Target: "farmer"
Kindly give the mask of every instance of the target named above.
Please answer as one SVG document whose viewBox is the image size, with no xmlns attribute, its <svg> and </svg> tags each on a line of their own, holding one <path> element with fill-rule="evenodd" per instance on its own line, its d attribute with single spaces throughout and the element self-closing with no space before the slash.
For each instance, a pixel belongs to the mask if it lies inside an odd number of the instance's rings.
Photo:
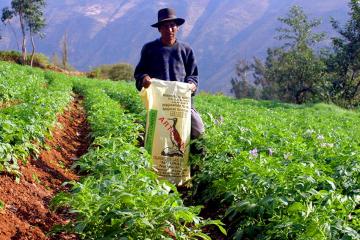
<svg viewBox="0 0 360 240">
<path fill-rule="evenodd" d="M 155 78 L 167 81 L 176 81 L 189 83 L 193 97 L 198 87 L 198 69 L 193 51 L 188 45 L 177 40 L 176 35 L 180 26 L 186 21 L 181 18 L 177 18 L 174 10 L 169 8 L 165 8 L 158 11 L 158 22 L 150 26 L 158 29 L 160 33 L 161 37 L 144 45 L 141 52 L 141 57 L 139 62 L 135 69 L 134 76 L 136 80 L 136 86 L 139 91 L 143 88 L 141 87 L 147 88 L 151 85 L 151 78 Z M 193 102 L 192 100 L 191 113 L 191 139 L 199 138 L 205 131 L 203 122 L 200 116 L 193 107 Z"/>
</svg>

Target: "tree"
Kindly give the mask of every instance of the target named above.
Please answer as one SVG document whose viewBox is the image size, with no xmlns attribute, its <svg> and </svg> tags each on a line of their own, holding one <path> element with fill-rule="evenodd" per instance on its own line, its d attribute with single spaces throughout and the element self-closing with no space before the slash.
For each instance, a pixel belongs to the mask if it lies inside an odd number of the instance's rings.
<svg viewBox="0 0 360 240">
<path fill-rule="evenodd" d="M 38 34 L 45 25 L 45 21 L 43 15 L 43 9 L 45 6 L 45 0 L 11 0 L 11 8 L 7 7 L 3 8 L 1 20 L 5 24 L 10 21 L 13 17 L 17 16 L 19 17 L 20 27 L 22 35 L 22 62 L 25 63 L 27 58 L 26 39 L 26 30 L 29 30 L 31 38 L 33 48 L 32 57 L 32 61 L 34 56 L 35 48 L 33 37 L 34 35 Z"/>
<path fill-rule="evenodd" d="M 11 9 L 8 7 L 3 8 L 2 15 L 1 19 L 3 23 L 10 20 L 15 16 L 19 16 L 20 27 L 22 35 L 22 62 L 25 63 L 27 54 L 26 49 L 26 43 L 25 14 L 25 9 L 28 8 L 28 1 L 22 0 L 12 0 L 11 3 Z"/>
<path fill-rule="evenodd" d="M 69 66 L 70 68 L 68 61 L 68 41 L 67 32 L 65 32 L 62 40 L 62 46 L 61 50 L 62 56 L 62 65 L 65 70 L 68 70 Z"/>
<path fill-rule="evenodd" d="M 342 28 L 334 18 L 331 22 L 333 27 L 341 36 L 332 38 L 333 49 L 333 53 L 328 60 L 328 68 L 331 73 L 333 73 L 335 79 L 333 82 L 332 96 L 337 100 L 344 100 L 346 104 L 355 105 L 359 105 L 360 101 L 360 0 L 351 0 L 349 3 L 350 10 L 349 14 L 350 18 Z"/>
<path fill-rule="evenodd" d="M 101 65 L 93 69 L 92 70 L 92 71 L 88 73 L 88 77 L 92 78 L 109 79 L 116 81 L 127 80 L 125 81 L 133 80 L 134 70 L 133 66 L 127 63 L 118 63 L 116 64 L 109 64 Z"/>
<path fill-rule="evenodd" d="M 277 19 L 283 24 L 285 24 L 285 26 L 276 29 L 279 34 L 276 39 L 286 41 L 283 48 L 289 47 L 291 49 L 301 49 L 308 48 L 323 40 L 325 37 L 325 33 L 313 33 L 313 29 L 321 24 L 320 19 L 309 20 L 307 16 L 301 7 L 294 5 L 290 10 L 286 17 L 281 17 Z"/>
<path fill-rule="evenodd" d="M 29 7 L 26 11 L 25 18 L 30 34 L 31 41 L 32 45 L 31 64 L 29 65 L 33 66 L 33 62 L 34 58 L 35 50 L 34 35 L 40 34 L 40 37 L 44 37 L 41 31 L 45 26 L 45 22 L 43 10 L 45 6 L 45 0 L 31 0 L 29 6 Z"/>
<path fill-rule="evenodd" d="M 134 70 L 132 65 L 124 63 L 120 63 L 118 64 L 114 64 L 110 70 L 108 74 L 109 74 L 109 78 L 114 81 L 129 80 L 133 80 L 134 78 Z"/>
<path fill-rule="evenodd" d="M 286 42 L 279 48 L 268 49 L 268 55 L 265 64 L 265 69 L 263 77 L 260 81 L 264 89 L 263 93 L 269 94 L 265 98 L 273 98 L 300 104 L 308 101 L 323 100 L 327 98 L 327 89 L 328 79 L 325 73 L 326 67 L 321 58 L 317 56 L 312 48 L 315 44 L 321 41 L 325 37 L 325 33 L 313 33 L 313 28 L 317 27 L 320 23 L 319 19 L 309 20 L 301 8 L 297 6 L 293 6 L 290 10 L 286 17 L 279 18 L 279 21 L 285 25 L 276 30 L 279 34 L 276 39 Z"/>
<path fill-rule="evenodd" d="M 11 12 L 8 8 L 4 8 L 2 11 L 2 14 L 1 19 L 4 25 L 8 25 L 9 26 L 11 30 L 14 35 L 15 40 L 17 47 L 18 50 L 20 50 L 19 44 L 17 39 L 18 39 L 15 29 L 12 27 L 11 22 L 11 16 L 10 18 Z"/>
<path fill-rule="evenodd" d="M 293 50 L 281 52 L 270 53 L 266 63 L 267 67 L 265 78 L 269 83 L 264 88 L 271 98 L 274 98 L 289 102 L 300 104 L 311 101 L 328 100 L 328 79 L 326 74 L 326 65 L 319 57 L 315 55 L 311 49 L 307 48 L 301 51 L 297 50 Z"/>
<path fill-rule="evenodd" d="M 238 98 L 251 98 L 258 99 L 260 94 L 259 93 L 260 89 L 257 88 L 254 83 L 251 83 L 249 76 L 253 70 L 253 65 L 249 63 L 244 60 L 240 60 L 236 65 L 236 69 L 235 70 L 236 76 L 231 79 L 232 88 L 231 89 L 231 93 L 234 93 L 235 97 Z M 255 73 L 252 74 L 255 76 Z"/>
</svg>

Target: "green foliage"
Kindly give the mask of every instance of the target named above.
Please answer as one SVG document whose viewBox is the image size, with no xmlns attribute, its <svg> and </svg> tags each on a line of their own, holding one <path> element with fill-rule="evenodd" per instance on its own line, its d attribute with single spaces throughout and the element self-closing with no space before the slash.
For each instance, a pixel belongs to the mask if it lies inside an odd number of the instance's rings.
<svg viewBox="0 0 360 240">
<path fill-rule="evenodd" d="M 21 64 L 22 62 L 22 57 L 20 52 L 14 51 L 0 51 L 0 61 L 14 62 L 15 63 Z M 48 67 L 50 63 L 48 57 L 45 55 L 41 53 L 35 53 L 34 55 L 33 62 L 33 66 L 44 68 Z M 31 58 L 32 57 L 28 56 L 26 62 L 29 63 L 31 62 Z"/>
<path fill-rule="evenodd" d="M 29 2 L 29 6 L 25 10 L 25 19 L 27 23 L 27 26 L 29 30 L 31 36 L 35 35 L 40 34 L 41 31 L 45 26 L 44 9 L 46 4 L 45 0 L 32 0 L 27 2 Z"/>
<path fill-rule="evenodd" d="M 286 40 L 283 48 L 298 49 L 306 49 L 310 47 L 323 40 L 326 34 L 322 33 L 313 33 L 313 29 L 319 26 L 321 23 L 320 19 L 309 20 L 301 7 L 294 5 L 290 10 L 286 17 L 281 17 L 277 19 L 286 26 L 278 28 L 277 31 L 279 34 L 276 38 L 279 40 Z"/>
<path fill-rule="evenodd" d="M 138 136 L 144 127 L 135 121 L 137 115 L 143 112 L 136 108 L 127 108 L 134 111 L 131 115 L 118 103 L 130 107 L 129 103 L 122 103 L 130 98 L 133 103 L 139 102 L 133 86 L 123 83 L 83 79 L 74 79 L 75 90 L 85 96 L 85 105 L 92 131 L 93 147 L 89 152 L 78 160 L 74 167 L 79 167 L 81 171 L 90 174 L 79 183 L 74 183 L 70 194 L 60 194 L 53 201 L 53 206 L 69 206 L 72 212 L 76 213 L 77 223 L 67 225 L 68 230 L 75 232 L 83 239 L 169 239 L 173 236 L 177 239 L 210 239 L 207 235 L 201 232 L 201 227 L 208 224 L 213 224 L 222 229 L 222 225 L 219 221 L 203 220 L 198 215 L 201 207 L 185 207 L 175 187 L 167 181 L 159 180 L 156 175 L 151 169 L 151 162 L 145 149 L 137 147 Z M 116 89 L 121 90 L 116 94 Z M 121 97 L 122 93 L 127 95 Z"/>
<path fill-rule="evenodd" d="M 120 63 L 122 64 L 116 64 L 110 69 L 109 74 L 109 79 L 116 81 L 127 80 L 133 80 L 134 69 L 133 69 L 132 65 L 128 64 Z"/>
<path fill-rule="evenodd" d="M 43 68 L 47 68 L 50 64 L 49 58 L 45 55 L 41 53 L 35 53 L 32 60 L 31 60 L 31 56 L 29 57 L 28 58 L 27 62 L 31 62 L 32 61 L 32 66 Z"/>
<path fill-rule="evenodd" d="M 344 110 L 336 106 L 321 103 L 313 105 L 294 105 L 268 101 L 238 100 L 219 95 L 200 94 L 196 99 L 197 107 L 206 125 L 206 134 L 200 143 L 206 148 L 205 155 L 191 155 L 191 162 L 199 168 L 193 177 L 191 198 L 198 204 L 219 207 L 214 211 L 221 211 L 228 228 L 229 238 L 242 239 L 359 239 L 360 173 L 360 112 Z M 75 78 L 70 79 L 62 75 L 0 62 L 0 102 L 19 98 L 22 103 L 0 110 L 0 156 L 2 169 L 17 174 L 16 159 L 21 159 L 36 150 L 31 143 L 35 141 L 42 141 L 55 121 L 57 115 L 70 101 L 72 88 L 85 96 L 85 105 L 92 131 L 93 144 L 89 152 L 80 158 L 73 167 L 87 174 L 80 182 L 72 182 L 71 192 L 59 194 L 53 201 L 53 207 L 67 206 L 78 220 L 61 228 L 78 234 L 82 239 L 210 239 L 201 230 L 204 225 L 214 224 L 224 231 L 221 221 L 205 220 L 198 216 L 201 207 L 185 206 L 174 185 L 159 179 L 151 169 L 151 160 L 145 149 L 138 146 L 139 136 L 144 130 L 144 110 L 133 84 L 122 82 L 103 81 Z"/>
<path fill-rule="evenodd" d="M 320 24 L 320 20 L 309 20 L 301 8 L 297 6 L 293 6 L 287 16 L 278 19 L 284 26 L 277 29 L 278 34 L 277 39 L 286 42 L 279 48 L 268 49 L 268 52 L 265 64 L 256 58 L 253 64 L 243 63 L 238 63 L 236 72 L 240 79 L 232 79 L 232 90 L 237 98 L 243 96 L 258 99 L 271 99 L 300 104 L 308 102 L 329 101 L 329 90 L 330 84 L 329 77 L 326 73 L 326 66 L 322 58 L 315 53 L 312 47 L 324 38 L 324 33 L 313 33 L 313 29 Z M 252 72 L 255 85 L 251 84 L 247 72 Z"/>
<path fill-rule="evenodd" d="M 0 171 L 6 171 L 20 177 L 18 160 L 22 160 L 25 162 L 27 157 L 32 153 L 36 154 L 38 145 L 43 143 L 46 135 L 48 135 L 56 119 L 56 115 L 62 111 L 71 99 L 71 82 L 58 73 L 58 75 L 48 72 L 44 72 L 38 69 L 32 69 L 27 67 L 23 67 L 7 63 L 1 61 L 0 66 L 0 102 L 12 101 L 16 103 L 6 108 L 0 109 Z"/>
<path fill-rule="evenodd" d="M 5 204 L 1 199 L 0 201 L 0 211 L 4 210 L 5 206 Z"/>
<path fill-rule="evenodd" d="M 18 16 L 20 24 L 20 28 L 22 35 L 22 63 L 26 63 L 27 58 L 26 41 L 26 31 L 29 30 L 31 38 L 33 50 L 31 56 L 31 67 L 33 63 L 33 59 L 35 51 L 35 46 L 33 36 L 39 34 L 41 30 L 45 27 L 44 10 L 45 4 L 45 0 L 26 0 L 28 1 L 20 0 L 11 0 L 11 8 L 7 7 L 3 8 L 2 13 L 1 19 L 4 24 L 10 24 L 10 20 L 14 17 Z"/>
<path fill-rule="evenodd" d="M 38 70 L 39 69 L 34 70 L 27 68 L 22 68 L 18 66 L 4 62 L 0 62 L 1 66 L 0 83 L 0 102 L 10 101 L 13 99 L 24 101 L 29 101 L 32 95 L 31 92 L 44 87 L 47 82 L 42 71 Z"/>
<path fill-rule="evenodd" d="M 359 207 L 360 151 L 358 121 L 360 117 L 358 112 L 347 111 L 332 105 L 318 104 L 311 106 L 301 106 L 272 102 L 245 100 L 240 101 L 221 96 L 204 95 L 196 97 L 197 109 L 202 112 L 207 129 L 203 142 L 206 152 L 204 156 L 191 156 L 193 164 L 199 165 L 199 170 L 193 178 L 193 199 L 204 205 L 212 204 L 225 210 L 224 217 L 231 237 L 240 239 L 356 239 L 360 236 L 356 231 L 359 227 Z M 69 201 L 81 213 L 84 228 L 80 232 L 84 238 L 104 238 L 103 234 L 114 233 L 113 237 L 121 237 L 124 231 L 130 236 L 151 236 L 151 238 L 169 237 L 164 229 L 169 229 L 169 225 L 162 225 L 162 219 L 168 219 L 174 212 L 160 203 L 167 199 L 156 200 L 151 196 L 143 195 L 166 211 L 158 215 L 159 222 L 150 221 L 155 217 L 152 207 L 147 209 L 147 215 L 142 215 L 145 220 L 162 231 L 156 233 L 143 226 L 144 222 L 138 221 L 125 222 L 122 218 L 117 223 L 124 225 L 129 224 L 136 229 L 137 235 L 127 228 L 112 233 L 113 226 L 102 219 L 107 219 L 99 213 L 104 212 L 113 218 L 117 217 L 114 212 L 118 211 L 131 218 L 137 218 L 136 206 L 151 206 L 142 199 L 138 199 L 138 190 L 145 194 L 143 182 L 152 183 L 153 178 L 143 173 L 148 179 L 137 184 L 137 189 L 132 189 L 130 182 L 144 166 L 150 166 L 144 150 L 130 147 L 126 143 L 136 144 L 137 137 L 128 137 L 139 132 L 128 130 L 127 126 L 131 125 L 144 115 L 140 107 L 131 108 L 140 101 L 133 86 L 124 83 L 111 84 L 107 81 L 97 82 L 92 83 L 103 90 L 91 89 L 91 93 L 97 96 L 106 94 L 123 105 L 130 113 L 115 118 L 122 119 L 127 123 L 123 123 L 103 116 L 105 112 L 112 116 L 117 116 L 116 107 L 110 100 L 101 100 L 94 96 L 90 98 L 100 111 L 94 112 L 94 116 L 109 124 L 99 124 L 99 134 L 108 136 L 95 141 L 94 145 L 99 147 L 82 158 L 78 165 L 86 172 L 94 172 L 95 180 L 103 177 L 106 179 L 90 184 L 91 188 L 108 190 L 94 193 L 87 186 L 75 187 L 74 192 L 85 192 L 82 197 L 74 195 L 66 197 L 64 204 Z M 114 192 L 109 192 L 112 187 L 135 200 L 129 203 L 116 197 Z M 111 206 L 104 203 L 98 203 L 106 196 L 107 201 L 114 198 L 118 204 L 105 210 L 102 206 Z M 118 183 L 110 183 L 116 179 L 105 178 L 107 173 L 116 173 Z M 96 199 L 88 205 L 80 199 Z M 124 212 L 123 206 L 128 204 L 134 207 Z M 102 187 L 105 180 L 110 184 L 109 188 Z M 107 132 L 114 133 L 113 143 Z M 117 140 L 115 136 L 124 136 L 125 140 Z M 191 234 L 179 226 L 174 228 Z M 98 231 L 100 225 L 105 231 Z M 88 109 L 96 110 L 89 104 Z M 104 110 L 108 105 L 112 110 Z M 200 231 L 192 236 L 201 235 Z M 99 235 L 88 235 L 93 232 Z M 169 192 L 171 198 L 173 193 Z"/>
<path fill-rule="evenodd" d="M 285 41 L 284 45 L 280 48 L 269 49 L 266 61 L 266 70 L 264 76 L 266 84 L 264 85 L 265 91 L 275 96 L 275 98 L 283 101 L 301 104 L 307 102 L 312 102 L 322 100 L 327 100 L 328 77 L 324 74 L 326 69 L 322 59 L 315 54 L 311 47 L 315 44 L 323 39 L 324 33 L 313 33 L 312 30 L 320 24 L 320 20 L 309 20 L 301 8 L 297 6 L 293 6 L 286 18 L 278 18 L 286 26 L 277 29 L 279 35 L 277 39 Z"/>
<path fill-rule="evenodd" d="M 203 113 L 207 131 L 202 143 L 207 150 L 204 156 L 191 156 L 192 163 L 198 165 L 199 170 L 193 178 L 193 199 L 204 205 L 212 204 L 225 210 L 224 217 L 231 237 L 238 239 L 355 239 L 360 237 L 356 231 L 359 227 L 359 207 L 360 151 L 358 121 L 360 117 L 358 112 L 347 111 L 332 105 L 318 104 L 311 106 L 301 106 L 272 102 L 245 100 L 240 101 L 221 96 L 203 95 L 196 98 L 198 110 Z M 86 172 L 94 172 L 95 179 L 105 177 L 107 173 L 116 173 L 118 184 L 107 178 L 98 182 L 92 183 L 91 188 L 108 190 L 94 194 L 87 186 L 74 188 L 74 193 L 86 191 L 79 201 L 79 196 L 68 196 L 63 204 L 69 201 L 82 214 L 85 228 L 80 232 L 84 238 L 103 238 L 113 226 L 102 219 L 107 219 L 99 213 L 104 212 L 114 218 L 118 217 L 113 213 L 117 211 L 137 220 L 136 204 L 151 206 L 142 199 L 137 199 L 138 191 L 145 193 L 143 181 L 134 190 L 129 182 L 145 166 L 150 166 L 144 150 L 130 147 L 126 143 L 136 144 L 137 137 L 128 137 L 139 132 L 128 130 L 127 126 L 131 125 L 144 115 L 140 108 L 130 106 L 140 103 L 132 86 L 125 83 L 111 85 L 107 80 L 96 84 L 102 91 L 91 89 L 91 93 L 97 96 L 106 94 L 123 105 L 130 113 L 115 118 L 130 122 L 124 123 L 102 116 L 106 112 L 112 116 L 117 116 L 116 107 L 110 100 L 101 100 L 94 96 L 90 98 L 99 109 L 94 116 L 109 124 L 100 124 L 99 133 L 108 136 L 95 141 L 94 145 L 99 147 L 82 158 L 78 165 Z M 148 199 L 165 209 L 162 214 L 156 215 L 161 221 L 155 223 L 150 220 L 155 217 L 152 206 L 143 217 L 146 221 L 162 230 L 156 233 L 143 226 L 144 222 L 120 220 L 116 223 L 125 225 L 129 224 L 136 229 L 138 235 L 126 228 L 115 232 L 111 237 L 121 237 L 124 231 L 130 236 L 151 236 L 151 238 L 169 237 L 164 229 L 169 229 L 169 225 L 162 225 L 162 219 L 168 219 L 174 212 L 160 203 L 169 199 L 155 200 L 152 196 L 144 195 Z M 122 204 L 125 200 L 115 197 L 116 193 L 109 191 L 113 188 L 130 195 L 134 201 L 123 203 L 134 207 L 124 212 Z M 106 203 L 98 203 L 105 195 L 106 199 L 115 198 L 118 204 L 105 211 L 103 207 Z M 95 199 L 86 208 L 80 207 L 86 204 L 81 199 Z M 106 127 L 113 134 L 115 143 L 106 132 Z M 153 178 L 143 173 L 147 178 L 146 182 L 152 184 Z M 102 184 L 106 180 L 112 186 L 105 189 Z M 175 229 L 189 233 L 179 225 Z M 101 226 L 105 231 L 99 231 L 97 226 Z M 120 134 L 125 140 L 116 139 Z M 88 235 L 92 231 L 99 235 Z M 112 110 L 104 110 L 108 105 Z M 202 235 L 199 232 L 190 236 Z M 93 225 L 96 219 L 97 225 Z"/>
<path fill-rule="evenodd" d="M 139 121 L 143 122 L 144 120 L 143 116 L 145 116 L 145 110 L 143 104 L 138 97 L 138 92 L 136 88 L 133 88 L 133 86 L 128 84 L 127 82 L 121 81 L 114 83 L 105 81 L 104 83 L 103 81 L 101 86 L 108 95 L 113 99 L 119 102 L 124 109 L 141 117 L 141 120 L 137 119 Z"/>
<path fill-rule="evenodd" d="M 325 74 L 326 70 L 326 66 L 322 59 L 314 54 L 313 50 L 306 48 L 304 49 L 292 49 L 287 51 L 280 49 L 269 49 L 266 64 L 265 80 L 266 84 L 263 87 L 266 92 L 271 95 L 267 99 L 277 99 L 282 101 L 300 104 L 308 102 L 327 101 L 329 100 L 328 94 L 329 88 L 329 76 Z"/>
<path fill-rule="evenodd" d="M 236 66 L 236 77 L 232 78 L 231 81 L 232 86 L 231 91 L 235 96 L 237 98 L 245 98 L 260 99 L 261 95 L 261 89 L 254 84 L 255 83 L 250 83 L 249 78 L 248 80 L 248 75 L 250 71 L 253 67 L 253 65 L 251 65 L 244 60 L 240 60 Z"/>
<path fill-rule="evenodd" d="M 229 235 L 237 239 L 358 239 L 360 195 L 360 131 L 358 122 L 360 118 L 359 112 L 347 111 L 335 106 L 320 104 L 309 106 L 300 106 L 266 101 L 238 100 L 218 96 L 202 95 L 196 99 L 197 109 L 203 116 L 207 130 L 203 143 L 207 150 L 205 157 L 192 156 L 192 163 L 198 165 L 200 170 L 193 178 L 194 189 L 193 196 L 201 204 L 211 204 L 225 209 L 225 221 L 229 223 L 228 228 Z"/>
<path fill-rule="evenodd" d="M 33 66 L 34 59 L 35 53 L 35 47 L 34 36 L 36 35 L 40 35 L 40 37 L 44 37 L 44 34 L 40 33 L 45 26 L 44 10 L 45 6 L 45 0 L 31 0 L 33 1 L 28 1 L 30 2 L 28 10 L 27 8 L 25 14 L 25 19 L 30 35 L 30 37 L 32 45 L 32 50 L 30 62 L 30 66 Z"/>
<path fill-rule="evenodd" d="M 116 81 L 126 80 L 127 81 L 135 79 L 133 78 L 134 70 L 132 65 L 125 63 L 120 63 L 118 64 L 112 64 L 102 65 L 93 69 L 89 74 L 88 72 L 88 77 L 94 78 L 109 79 Z"/>
<path fill-rule="evenodd" d="M 0 51 L 0 60 L 3 61 L 12 62 L 20 64 L 21 62 L 21 53 L 20 53 L 16 51 Z"/>
<path fill-rule="evenodd" d="M 334 81 L 333 82 L 333 87 L 331 93 L 334 101 L 344 106 L 358 106 L 360 102 L 360 27 L 360 4 L 359 0 L 349 0 L 350 11 L 349 14 L 350 18 L 346 24 L 342 28 L 336 20 L 332 19 L 332 27 L 341 35 L 338 37 L 333 37 L 333 53 L 329 56 L 328 63 L 329 72 L 333 74 Z"/>
<path fill-rule="evenodd" d="M 135 239 L 164 239 L 174 237 L 178 239 L 210 239 L 206 234 L 202 233 L 201 228 L 206 225 L 216 225 L 224 232 L 221 221 L 204 220 L 198 216 L 201 207 L 185 207 L 175 187 L 171 183 L 158 179 L 151 167 L 151 162 L 148 155 L 144 149 L 138 147 L 139 136 L 143 129 L 143 125 L 138 122 L 144 113 L 134 87 L 124 82 L 111 82 L 76 78 L 70 79 L 64 75 L 1 62 L 0 66 L 1 70 L 0 83 L 2 94 L 0 100 L 4 102 L 18 99 L 19 103 L 0 110 L 0 170 L 20 176 L 18 160 L 25 160 L 30 153 L 37 154 L 37 149 L 33 144 L 41 144 L 56 121 L 56 117 L 68 104 L 71 99 L 71 92 L 72 88 L 84 95 L 86 100 L 86 107 L 94 141 L 92 149 L 73 165 L 89 175 L 80 182 L 74 184 L 71 193 L 58 195 L 53 201 L 54 206 L 71 206 L 71 212 L 76 213 L 77 221 L 64 227 L 69 231 L 75 232 L 85 239 L 112 239 L 121 237 Z M 120 101 L 127 109 L 121 108 Z"/>
<path fill-rule="evenodd" d="M 2 16 L 1 19 L 4 24 L 10 24 L 11 19 L 16 16 L 19 16 L 20 28 L 22 35 L 22 63 L 26 62 L 27 55 L 26 44 L 26 32 L 25 15 L 25 11 L 29 6 L 29 1 L 17 0 L 12 0 L 11 3 L 11 8 L 7 7 L 3 8 L 2 12 Z"/>
</svg>

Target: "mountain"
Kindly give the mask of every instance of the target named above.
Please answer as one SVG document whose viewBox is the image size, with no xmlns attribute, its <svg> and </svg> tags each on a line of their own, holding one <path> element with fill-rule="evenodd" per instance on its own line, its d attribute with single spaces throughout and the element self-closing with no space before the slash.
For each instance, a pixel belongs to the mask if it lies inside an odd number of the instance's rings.
<svg viewBox="0 0 360 240">
<path fill-rule="evenodd" d="M 341 22 L 346 21 L 348 9 L 347 0 L 312 1 L 306 0 L 176 0 L 170 1 L 156 0 L 120 0 L 116 1 L 104 0 L 65 0 L 61 1 L 49 0 L 46 11 L 47 26 L 45 30 L 46 38 L 37 40 L 38 50 L 49 56 L 60 52 L 61 42 L 66 32 L 68 39 L 70 63 L 79 70 L 88 70 L 92 67 L 108 63 L 126 62 L 136 65 L 140 55 L 140 51 L 143 44 L 158 37 L 160 33 L 149 25 L 156 22 L 158 9 L 165 7 L 172 7 L 176 9 L 178 16 L 186 19 L 185 23 L 181 28 L 178 36 L 180 40 L 187 42 L 192 46 L 196 54 L 199 66 L 201 89 L 214 92 L 218 91 L 229 92 L 230 86 L 230 81 L 236 62 L 241 59 L 251 60 L 253 56 L 264 57 L 268 47 L 279 46 L 278 42 L 274 40 L 275 30 L 279 25 L 278 17 L 285 16 L 292 5 L 301 5 L 310 18 L 323 18 L 323 24 L 319 30 L 334 34 L 329 21 L 330 15 Z M 4 26 L 1 31 L 0 50 L 18 49 L 14 35 L 9 26 Z M 11 0 L 0 0 L 0 7 L 9 6 Z M 12 27 L 18 24 L 14 21 Z M 19 42 L 20 32 L 17 37 Z"/>
</svg>

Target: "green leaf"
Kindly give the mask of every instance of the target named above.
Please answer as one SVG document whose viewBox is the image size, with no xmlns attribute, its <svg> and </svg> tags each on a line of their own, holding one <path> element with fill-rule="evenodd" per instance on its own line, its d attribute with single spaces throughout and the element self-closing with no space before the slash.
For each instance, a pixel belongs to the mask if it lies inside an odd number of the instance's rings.
<svg viewBox="0 0 360 240">
<path fill-rule="evenodd" d="M 5 206 L 5 204 L 1 199 L 0 201 L 0 210 L 4 210 Z"/>
<path fill-rule="evenodd" d="M 304 205 L 299 202 L 296 202 L 292 204 L 288 207 L 288 212 L 292 213 L 301 212 L 299 211 L 304 211 L 305 209 Z"/>
<path fill-rule="evenodd" d="M 198 237 L 204 240 L 211 240 L 211 238 L 207 235 L 203 233 L 199 232 L 197 233 L 195 233 L 194 236 Z"/>
<path fill-rule="evenodd" d="M 225 228 L 223 227 L 225 224 L 219 220 L 206 220 L 205 224 L 208 225 L 214 225 L 218 227 L 218 228 L 221 232 L 222 233 L 226 236 L 227 234 L 227 232 Z"/>
</svg>

